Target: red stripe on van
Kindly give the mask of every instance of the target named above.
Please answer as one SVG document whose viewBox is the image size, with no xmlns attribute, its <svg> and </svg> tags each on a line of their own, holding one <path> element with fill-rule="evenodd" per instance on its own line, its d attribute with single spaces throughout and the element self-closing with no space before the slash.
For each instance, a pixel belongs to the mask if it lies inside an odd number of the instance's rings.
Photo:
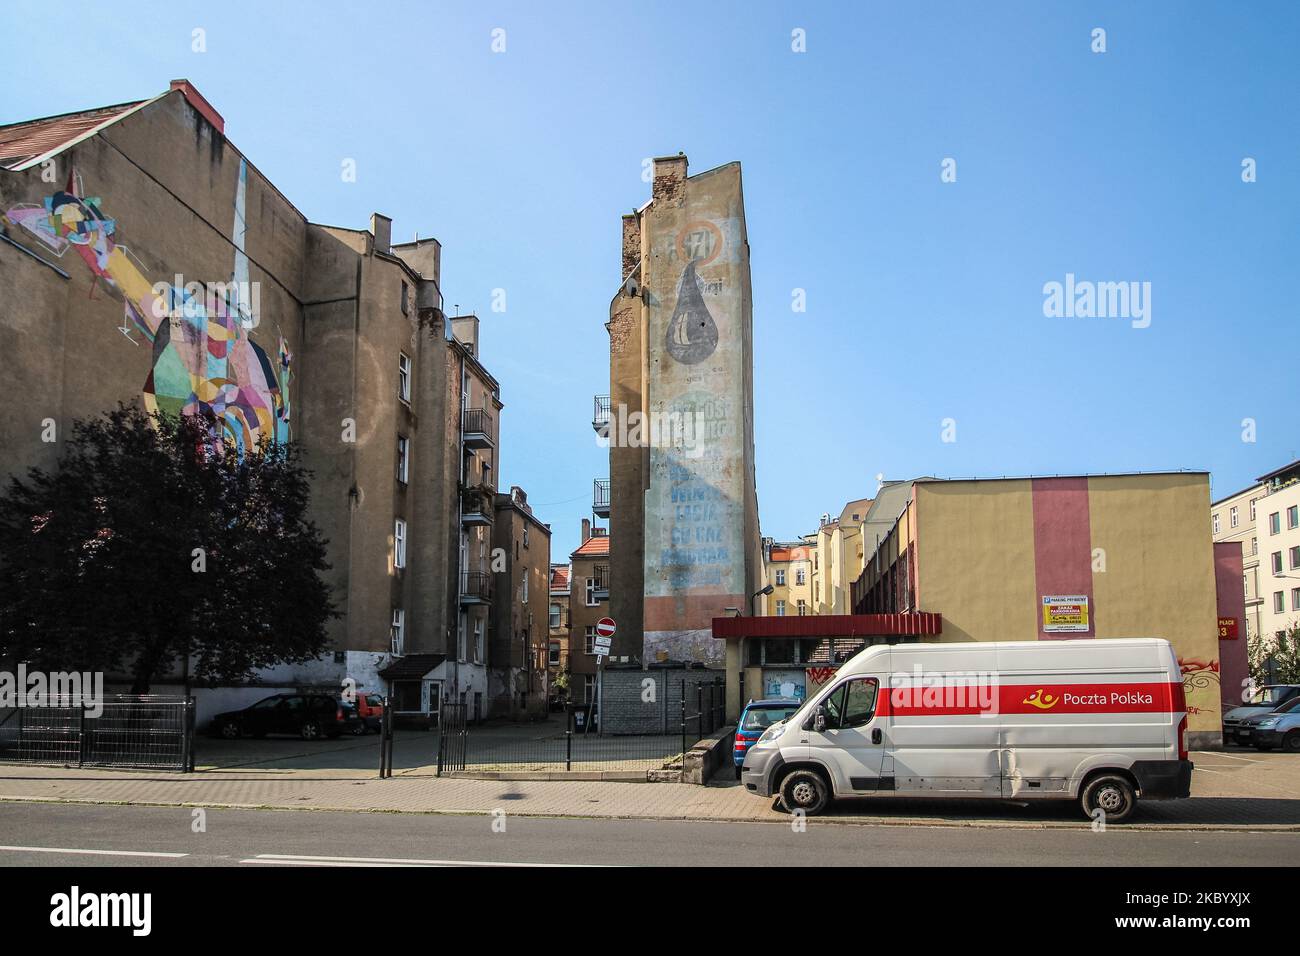
<svg viewBox="0 0 1300 956">
<path fill-rule="evenodd" d="M 1132 683 L 1128 684 L 1073 684 L 952 686 L 931 688 L 893 688 L 880 699 L 879 715 L 902 716 L 972 715 L 983 713 L 1026 714 L 1138 713 L 1179 713 L 1185 711 L 1182 683 Z"/>
</svg>

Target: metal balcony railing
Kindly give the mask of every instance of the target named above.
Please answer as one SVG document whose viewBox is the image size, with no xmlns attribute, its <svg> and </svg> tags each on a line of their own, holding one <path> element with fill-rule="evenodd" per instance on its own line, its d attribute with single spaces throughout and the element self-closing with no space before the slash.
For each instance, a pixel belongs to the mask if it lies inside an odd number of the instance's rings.
<svg viewBox="0 0 1300 956">
<path fill-rule="evenodd" d="M 610 479 L 596 479 L 593 483 L 593 511 L 598 517 L 610 517 Z"/>
<path fill-rule="evenodd" d="M 487 602 L 491 599 L 492 591 L 492 575 L 486 572 L 468 571 L 462 572 L 460 587 L 460 599 L 462 604 Z"/>
<path fill-rule="evenodd" d="M 604 434 L 608 429 L 611 419 L 611 397 L 607 395 L 598 395 L 594 397 L 593 421 L 592 419 L 593 429 L 599 434 Z"/>
<path fill-rule="evenodd" d="M 462 418 L 462 435 L 465 446 L 476 449 L 494 446 L 493 433 L 493 418 L 486 410 L 472 408 L 464 410 Z"/>
<path fill-rule="evenodd" d="M 594 596 L 596 600 L 607 600 L 609 596 L 609 586 L 610 570 L 608 565 L 602 564 L 600 565 L 595 565 L 593 569 L 593 585 Z"/>
</svg>

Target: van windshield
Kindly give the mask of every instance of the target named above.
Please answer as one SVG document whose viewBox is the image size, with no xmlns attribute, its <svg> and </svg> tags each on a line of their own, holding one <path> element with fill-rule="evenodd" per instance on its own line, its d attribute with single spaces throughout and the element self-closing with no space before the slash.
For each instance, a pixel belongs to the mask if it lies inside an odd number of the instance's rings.
<svg viewBox="0 0 1300 956">
<path fill-rule="evenodd" d="M 797 710 L 795 706 L 774 708 L 752 708 L 746 711 L 742 730 L 764 730 L 774 723 L 784 720 Z"/>
</svg>

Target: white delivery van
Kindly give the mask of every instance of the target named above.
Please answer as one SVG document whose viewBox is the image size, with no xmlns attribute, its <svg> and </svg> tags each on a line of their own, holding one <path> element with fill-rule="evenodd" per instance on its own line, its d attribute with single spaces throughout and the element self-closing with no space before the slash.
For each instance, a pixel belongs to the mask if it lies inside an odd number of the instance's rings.
<svg viewBox="0 0 1300 956">
<path fill-rule="evenodd" d="M 745 755 L 741 780 L 748 791 L 766 797 L 778 793 L 785 809 L 817 814 L 834 798 L 900 796 L 1078 800 L 1088 817 L 1104 811 L 1107 822 L 1120 822 L 1131 814 L 1138 800 L 1189 797 L 1192 768 L 1185 747 L 1187 716 L 1180 668 L 1170 643 L 1159 638 L 879 645 L 866 648 L 847 662 L 788 719 L 771 726 Z"/>
</svg>

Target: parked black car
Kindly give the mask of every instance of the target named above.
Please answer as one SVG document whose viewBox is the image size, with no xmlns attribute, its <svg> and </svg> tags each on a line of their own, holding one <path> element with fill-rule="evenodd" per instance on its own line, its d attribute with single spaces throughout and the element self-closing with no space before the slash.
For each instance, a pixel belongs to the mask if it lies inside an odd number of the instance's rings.
<svg viewBox="0 0 1300 956">
<path fill-rule="evenodd" d="M 361 722 L 355 707 L 336 696 L 328 694 L 280 694 L 263 699 L 245 709 L 216 715 L 208 726 L 211 735 L 229 739 L 245 736 L 260 738 L 270 734 L 292 734 L 306 740 L 337 737 L 346 732 L 353 732 Z"/>
</svg>

